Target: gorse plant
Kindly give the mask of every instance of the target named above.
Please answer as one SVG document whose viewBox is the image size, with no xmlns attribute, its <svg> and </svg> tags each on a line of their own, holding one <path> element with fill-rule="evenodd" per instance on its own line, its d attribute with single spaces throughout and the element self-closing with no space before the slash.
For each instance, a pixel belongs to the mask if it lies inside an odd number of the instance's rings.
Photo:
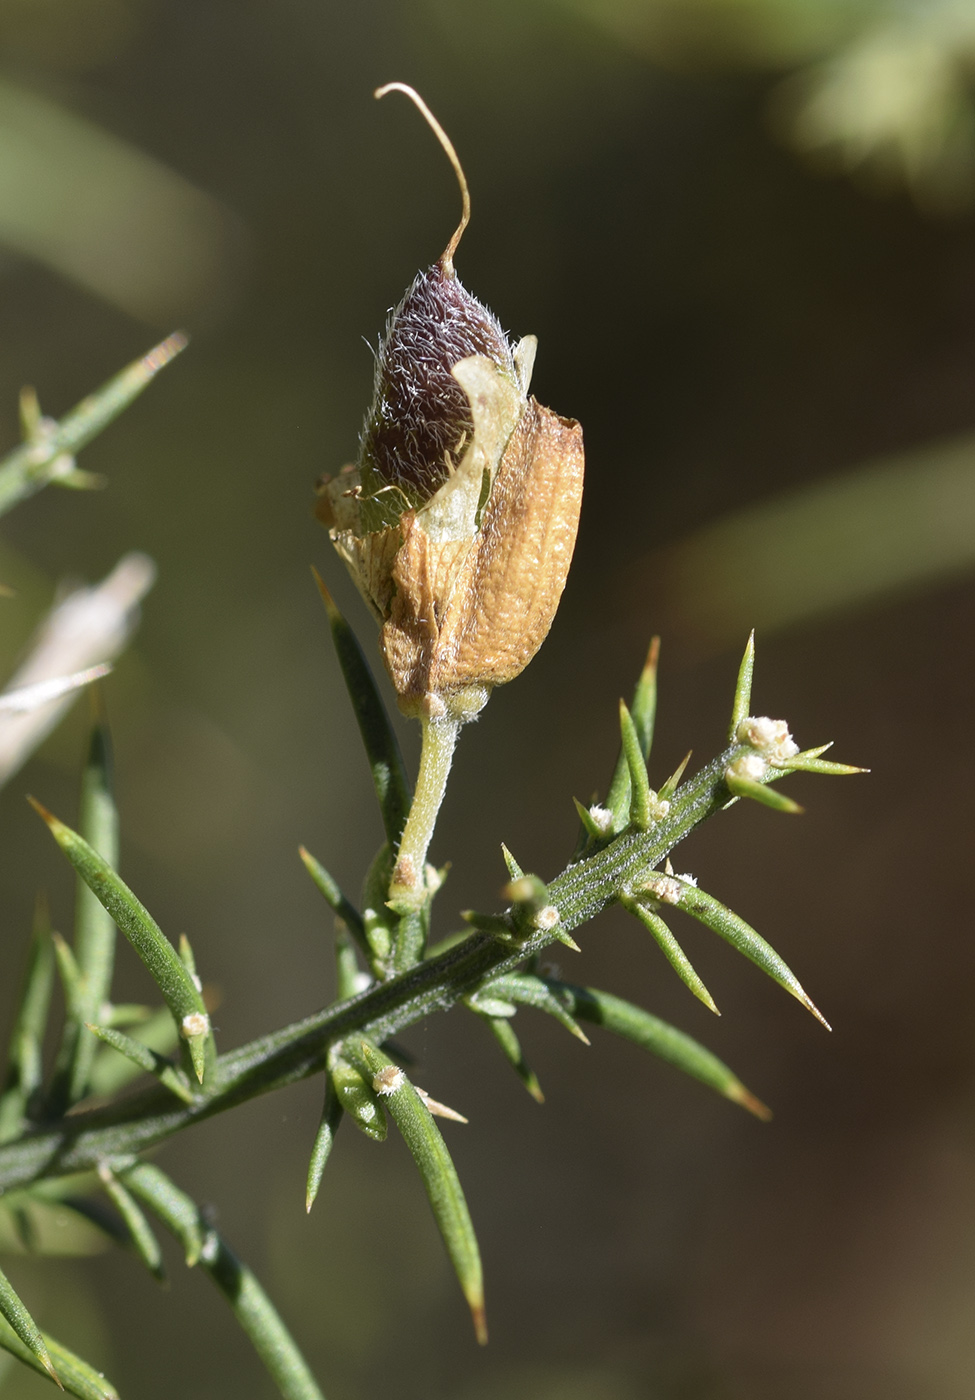
<svg viewBox="0 0 975 1400">
<path fill-rule="evenodd" d="M 459 175 L 465 216 L 440 260 L 417 278 L 387 325 L 357 463 L 321 486 L 320 513 L 380 624 L 383 660 L 401 709 L 422 726 L 422 755 L 412 790 L 380 692 L 358 642 L 322 583 L 331 635 L 368 758 L 387 839 L 367 870 L 358 907 L 305 848 L 300 858 L 336 916 L 337 1002 L 235 1050 L 218 1053 L 193 955 L 185 936 L 175 947 L 118 872 L 118 823 L 112 792 L 109 736 L 97 720 L 83 775 L 77 832 L 34 803 L 79 879 L 73 940 L 62 940 L 39 904 L 0 1097 L 0 1205 L 25 1247 L 38 1242 L 37 1222 L 53 1204 L 93 1221 L 162 1276 L 155 1224 L 169 1230 L 223 1293 L 284 1397 L 309 1400 L 322 1394 L 273 1305 L 197 1204 L 142 1153 L 191 1125 L 307 1076 L 322 1074 L 325 1096 L 304 1190 L 310 1211 L 343 1119 L 380 1142 L 391 1118 L 412 1154 L 482 1343 L 487 1339 L 481 1262 L 466 1199 L 437 1119 L 465 1120 L 414 1084 L 392 1037 L 425 1018 L 461 1005 L 484 1024 L 532 1097 L 543 1095 L 513 1027 L 522 1008 L 543 1011 L 587 1044 L 583 1024 L 602 1028 L 652 1052 L 762 1118 L 769 1113 L 724 1064 L 685 1034 L 616 994 L 550 976 L 540 956 L 555 941 L 577 950 L 574 934 L 608 905 L 621 904 L 649 931 L 680 978 L 713 1011 L 716 1005 L 661 914 L 673 907 L 706 924 L 823 1020 L 791 970 L 753 928 L 671 866 L 672 851 L 704 819 L 746 797 L 788 813 L 800 809 L 772 785 L 796 771 L 838 775 L 860 771 L 822 758 L 826 746 L 799 752 L 784 722 L 751 716 L 753 641 L 745 648 L 723 750 L 692 778 L 681 767 L 654 791 L 647 776 L 656 705 L 657 643 L 653 644 L 630 706 L 620 705 L 621 752 L 602 801 L 579 809 L 579 841 L 563 871 L 546 883 L 504 850 L 509 875 L 500 912 L 463 914 L 465 928 L 430 945 L 432 908 L 444 877 L 425 860 L 460 727 L 532 658 L 551 624 L 572 554 L 582 485 L 581 431 L 528 396 L 534 339 L 511 347 L 490 313 L 462 288 L 452 260 L 469 212 L 466 185 L 450 143 L 427 112 Z M 0 1273 L 0 1345 L 83 1400 L 115 1396 L 106 1378 L 39 1330 L 20 1297 Z M 0 504 L 6 507 L 66 469 L 63 458 L 91 434 L 73 415 L 0 467 Z M 110 994 L 117 930 L 129 941 L 157 986 L 161 1008 L 115 1004 Z M 179 344 L 172 343 L 89 402 L 86 424 L 100 427 Z M 52 1066 L 43 1054 L 54 975 L 64 986 L 66 1012 Z"/>
</svg>

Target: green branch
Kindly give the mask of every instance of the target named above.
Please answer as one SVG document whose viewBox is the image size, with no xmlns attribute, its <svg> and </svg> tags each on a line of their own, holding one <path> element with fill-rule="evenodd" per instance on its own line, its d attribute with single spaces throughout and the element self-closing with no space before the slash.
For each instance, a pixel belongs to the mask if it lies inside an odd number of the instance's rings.
<svg viewBox="0 0 975 1400">
<path fill-rule="evenodd" d="M 725 778 L 727 767 L 755 750 L 741 743 L 724 752 L 676 792 L 668 814 L 645 832 L 625 831 L 569 866 L 547 887 L 551 904 L 558 910 L 559 922 L 514 941 L 478 932 L 436 957 L 345 1002 L 330 1007 L 220 1057 L 192 1104 L 180 1104 L 167 1090 L 155 1088 L 106 1108 L 82 1112 L 0 1147 L 0 1188 L 7 1190 L 43 1177 L 91 1167 L 106 1157 L 138 1152 L 194 1123 L 324 1069 L 329 1045 L 356 1031 L 377 1044 L 434 1012 L 448 1009 L 491 977 L 516 970 L 527 958 L 549 946 L 563 932 L 579 927 L 612 903 L 642 875 L 654 870 L 692 829 L 732 800 Z M 769 769 L 768 782 L 784 775 L 784 771 Z"/>
</svg>

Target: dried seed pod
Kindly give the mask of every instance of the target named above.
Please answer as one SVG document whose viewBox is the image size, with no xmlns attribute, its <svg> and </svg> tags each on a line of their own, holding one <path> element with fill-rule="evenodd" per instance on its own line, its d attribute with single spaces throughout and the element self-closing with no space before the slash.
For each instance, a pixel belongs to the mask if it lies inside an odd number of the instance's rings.
<svg viewBox="0 0 975 1400">
<path fill-rule="evenodd" d="M 463 198 L 462 220 L 437 264 L 419 274 L 390 319 L 377 359 L 374 398 L 363 428 L 358 463 L 321 484 L 318 514 L 381 626 L 381 649 L 402 710 L 429 718 L 467 719 L 481 708 L 493 686 L 514 678 L 531 660 L 549 630 L 564 587 L 576 537 L 583 479 L 582 428 L 539 405 L 528 391 L 537 342 L 529 336 L 512 347 L 493 314 L 464 288 L 454 273 L 453 256 L 470 214 L 467 185 L 451 143 L 416 92 L 402 84 L 391 84 L 376 96 L 395 88 L 411 96 L 437 134 L 456 171 Z"/>
</svg>

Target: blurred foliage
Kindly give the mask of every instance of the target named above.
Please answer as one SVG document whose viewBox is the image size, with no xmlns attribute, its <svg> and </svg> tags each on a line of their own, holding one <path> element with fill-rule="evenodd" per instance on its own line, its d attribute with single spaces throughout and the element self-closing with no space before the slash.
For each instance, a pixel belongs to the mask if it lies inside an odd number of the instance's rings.
<svg viewBox="0 0 975 1400">
<path fill-rule="evenodd" d="M 945 212 L 972 203 L 975 192 L 975 9 L 968 0 L 738 0 L 552 0 L 574 11 L 655 62 L 684 68 L 752 66 L 774 70 L 793 67 L 798 71 L 771 93 L 773 124 L 799 151 L 885 187 L 906 186 L 924 209 Z"/>
</svg>

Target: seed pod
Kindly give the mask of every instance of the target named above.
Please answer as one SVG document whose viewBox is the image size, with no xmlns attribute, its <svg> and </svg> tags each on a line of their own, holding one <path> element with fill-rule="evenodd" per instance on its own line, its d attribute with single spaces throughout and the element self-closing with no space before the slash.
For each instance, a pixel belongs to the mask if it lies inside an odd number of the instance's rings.
<svg viewBox="0 0 975 1400">
<path fill-rule="evenodd" d="M 464 288 L 454 273 L 453 256 L 470 214 L 466 182 L 451 143 L 416 93 L 400 83 L 388 85 L 411 96 L 438 136 L 457 173 L 463 199 L 463 219 L 438 262 L 418 276 L 391 317 L 377 358 L 373 404 L 364 423 L 358 462 L 320 485 L 319 516 L 381 627 L 381 650 L 402 711 L 430 718 L 468 719 L 483 706 L 492 687 L 516 677 L 532 658 L 549 630 L 563 590 L 577 532 L 583 477 L 582 428 L 539 405 L 528 393 L 536 346 L 534 336 L 511 346 L 494 315 Z"/>
</svg>

